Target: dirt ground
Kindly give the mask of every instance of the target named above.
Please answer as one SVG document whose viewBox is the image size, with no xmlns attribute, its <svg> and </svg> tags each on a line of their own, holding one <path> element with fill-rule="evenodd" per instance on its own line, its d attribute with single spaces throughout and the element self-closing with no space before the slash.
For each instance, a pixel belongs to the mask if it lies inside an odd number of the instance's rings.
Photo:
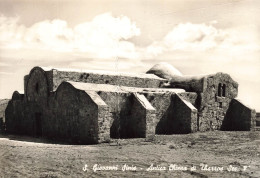
<svg viewBox="0 0 260 178">
<path fill-rule="evenodd" d="M 28 137 L 8 135 L 0 135 L 0 177 L 260 177 L 260 132 L 229 132 L 213 131 L 215 132 L 198 133 L 183 135 L 158 135 L 154 138 L 146 139 L 129 139 L 113 140 L 109 143 L 105 143 L 97 145 L 81 145 L 55 144 L 49 142 L 43 139 Z M 95 168 L 104 169 L 113 169 L 111 170 L 99 170 Z M 128 170 L 124 170 L 127 166 Z"/>
</svg>

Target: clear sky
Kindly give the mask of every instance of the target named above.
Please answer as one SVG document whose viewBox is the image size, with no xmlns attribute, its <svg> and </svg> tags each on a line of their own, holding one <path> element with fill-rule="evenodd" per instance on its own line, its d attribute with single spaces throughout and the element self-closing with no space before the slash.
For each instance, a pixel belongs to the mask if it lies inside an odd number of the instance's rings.
<svg viewBox="0 0 260 178">
<path fill-rule="evenodd" d="M 131 72 L 145 72 L 157 62 L 167 62 L 171 64 L 185 75 L 208 74 L 222 71 L 230 74 L 232 78 L 239 83 L 239 99 L 256 110 L 260 111 L 260 22 L 260 0 L 187 0 L 183 1 L 163 0 L 73 0 L 0 0 L 0 98 L 10 98 L 14 90 L 23 91 L 23 76 L 29 73 L 30 69 L 35 66 L 106 70 L 115 70 Z"/>
</svg>

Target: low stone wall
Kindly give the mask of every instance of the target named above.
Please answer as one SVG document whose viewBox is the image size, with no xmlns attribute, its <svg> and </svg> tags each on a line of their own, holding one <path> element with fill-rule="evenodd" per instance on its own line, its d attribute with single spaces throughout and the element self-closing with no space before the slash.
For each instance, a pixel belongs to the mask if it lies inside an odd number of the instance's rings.
<svg viewBox="0 0 260 178">
<path fill-rule="evenodd" d="M 231 131 L 247 131 L 254 130 L 256 125 L 256 114 L 255 110 L 250 108 L 247 106 L 246 106 L 238 100 L 237 99 L 233 99 L 230 103 L 230 104 L 223 122 L 222 130 Z"/>
</svg>

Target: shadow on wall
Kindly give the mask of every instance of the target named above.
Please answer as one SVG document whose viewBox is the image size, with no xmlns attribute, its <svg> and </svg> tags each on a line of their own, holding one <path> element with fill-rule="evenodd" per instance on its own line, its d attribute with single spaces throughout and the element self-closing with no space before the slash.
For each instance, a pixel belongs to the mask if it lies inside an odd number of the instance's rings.
<svg viewBox="0 0 260 178">
<path fill-rule="evenodd" d="M 174 122 L 175 118 L 173 115 L 174 111 L 174 104 L 171 100 L 171 102 L 168 108 L 163 116 L 158 123 L 156 127 L 156 134 L 168 134 L 168 135 L 172 134 L 173 131 L 172 126 L 174 126 Z"/>
<path fill-rule="evenodd" d="M 111 97 L 113 95 L 114 99 L 114 101 L 119 101 L 115 103 L 114 104 L 114 111 L 112 112 L 112 116 L 113 120 L 112 125 L 110 129 L 110 137 L 113 138 L 127 138 L 127 135 L 129 135 L 129 133 L 127 133 L 127 129 L 126 127 L 128 126 L 131 115 L 131 110 L 133 103 L 133 97 L 132 95 L 128 96 L 125 96 L 120 94 L 111 94 L 111 96 L 109 95 L 107 95 Z M 114 102 L 113 101 L 109 101 L 112 102 Z"/>
<path fill-rule="evenodd" d="M 110 137 L 113 138 L 120 138 L 120 120 L 118 114 L 114 112 L 112 112 L 112 118 L 114 119 L 111 126 L 110 131 Z"/>
<path fill-rule="evenodd" d="M 139 96 L 132 94 L 128 96 L 126 101 L 123 105 L 119 106 L 122 108 L 121 109 L 118 113 L 112 113 L 113 115 L 114 120 L 111 127 L 110 132 L 110 137 L 113 138 L 145 138 L 149 131 L 149 130 L 146 129 L 146 125 L 148 124 L 150 115 L 147 113 L 149 112 L 146 108 L 145 109 L 137 98 Z"/>
<path fill-rule="evenodd" d="M 250 108 L 244 105 L 238 100 L 233 98 L 229 105 L 229 107 L 224 118 L 221 128 L 221 130 L 226 131 L 247 131 L 254 130 L 254 129 L 256 125 L 256 113 L 254 109 L 250 109 Z"/>
<path fill-rule="evenodd" d="M 173 96 L 172 97 L 171 103 L 169 106 L 167 110 L 160 121 L 159 122 L 156 127 L 156 134 L 185 134 L 195 132 L 197 131 L 197 110 L 193 106 L 191 107 L 186 101 L 182 99 L 177 95 Z"/>
</svg>

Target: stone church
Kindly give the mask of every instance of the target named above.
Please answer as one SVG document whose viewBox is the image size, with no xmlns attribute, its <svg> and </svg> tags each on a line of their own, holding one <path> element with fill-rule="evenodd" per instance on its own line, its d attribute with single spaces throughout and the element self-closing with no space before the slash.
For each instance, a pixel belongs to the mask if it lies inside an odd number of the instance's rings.
<svg viewBox="0 0 260 178">
<path fill-rule="evenodd" d="M 72 143 L 87 144 L 94 144 L 109 141 L 110 138 L 143 138 L 152 136 L 156 134 L 185 134 L 200 131 L 218 130 L 241 131 L 249 131 L 255 129 L 255 120 L 256 114 L 254 110 L 246 106 L 238 100 L 235 99 L 238 93 L 238 83 L 233 80 L 228 74 L 223 73 L 195 76 L 188 76 L 182 75 L 171 66 L 165 63 L 161 63 L 154 66 L 148 71 L 142 74 L 99 71 L 89 71 L 65 69 L 52 69 L 41 67 L 34 67 L 29 74 L 24 77 L 24 93 L 14 92 L 12 98 L 9 102 L 5 111 L 5 127 L 7 133 L 37 136 L 64 141 Z"/>
</svg>

